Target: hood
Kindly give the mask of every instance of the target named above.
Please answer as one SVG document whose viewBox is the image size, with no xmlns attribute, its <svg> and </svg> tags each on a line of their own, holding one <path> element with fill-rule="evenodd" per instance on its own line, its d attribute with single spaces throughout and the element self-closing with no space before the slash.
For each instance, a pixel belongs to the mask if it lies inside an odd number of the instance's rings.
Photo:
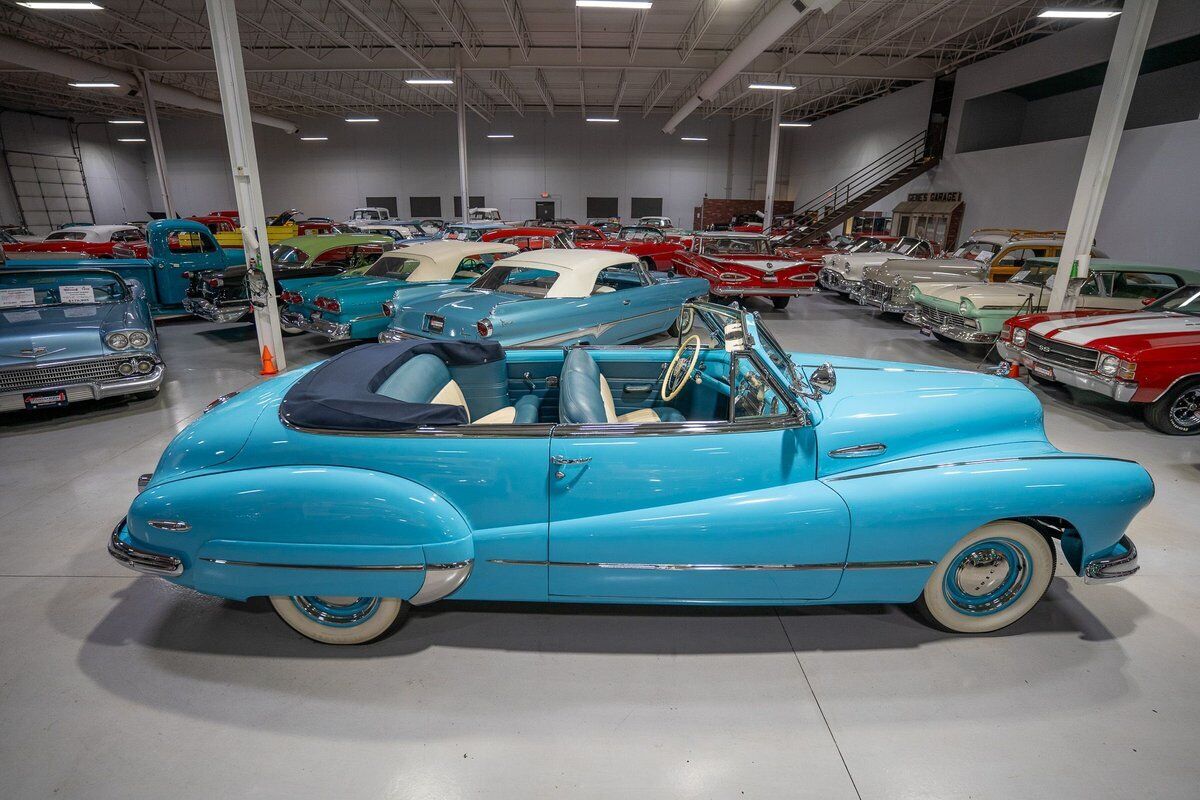
<svg viewBox="0 0 1200 800">
<path fill-rule="evenodd" d="M 112 352 L 103 344 L 103 336 L 109 331 L 127 327 L 143 327 L 129 303 L 104 303 L 100 304 L 61 305 L 32 308 L 12 308 L 0 310 L 0 366 L 28 365 L 44 362 L 101 356 Z M 45 353 L 38 358 L 22 356 L 22 350 L 31 351 L 44 347 Z"/>
<path fill-rule="evenodd" d="M 935 296 L 956 302 L 966 299 L 978 309 L 993 308 L 1016 309 L 1031 301 L 1033 310 L 1045 307 L 1048 303 L 1051 292 L 1049 288 L 1021 284 L 976 282 L 954 284 L 941 284 L 944 288 L 937 290 Z M 934 283 L 931 288 L 939 285 Z"/>
<path fill-rule="evenodd" d="M 1200 317 L 1168 312 L 1150 312 L 1140 311 L 1122 314 L 1112 314 L 1049 319 L 1033 325 L 1030 329 L 1032 333 L 1064 343 L 1085 347 L 1095 347 L 1102 344 L 1109 350 L 1131 353 L 1151 347 L 1172 346 L 1200 346 Z"/>
<path fill-rule="evenodd" d="M 1042 407 L 1036 396 L 1018 381 L 979 373 L 910 364 L 838 357 L 798 355 L 806 375 L 823 360 L 830 360 L 837 374 L 837 388 L 819 401 L 820 417 L 816 429 L 821 457 L 820 474 L 827 475 L 947 450 L 1023 443 L 1050 449 L 1042 424 Z M 830 458 L 827 453 L 842 448 L 882 442 L 888 448 L 882 454 L 859 458 Z"/>
<path fill-rule="evenodd" d="M 915 260 L 910 257 L 895 253 L 852 253 L 835 257 L 833 261 L 835 268 L 842 272 L 845 277 L 850 280 L 859 281 L 863 279 L 864 272 L 868 267 L 880 265 L 889 261 Z"/>
<path fill-rule="evenodd" d="M 863 279 L 887 285 L 894 283 L 896 279 L 903 278 L 910 284 L 923 281 L 952 282 L 968 282 L 974 280 L 985 280 L 987 276 L 987 266 L 965 260 L 919 259 L 890 259 L 879 264 L 868 266 L 863 272 Z"/>
</svg>

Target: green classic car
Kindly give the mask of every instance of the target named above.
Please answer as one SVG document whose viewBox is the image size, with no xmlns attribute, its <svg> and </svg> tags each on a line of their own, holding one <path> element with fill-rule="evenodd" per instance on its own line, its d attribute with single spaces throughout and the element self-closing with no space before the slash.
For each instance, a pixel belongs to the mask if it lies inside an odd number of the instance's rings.
<svg viewBox="0 0 1200 800">
<path fill-rule="evenodd" d="M 1047 308 L 1057 269 L 1057 258 L 1029 259 L 1022 269 L 1006 282 L 999 283 L 967 279 L 950 282 L 920 282 L 913 285 L 910 295 L 915 307 L 904 315 L 904 320 L 921 328 L 923 332 L 939 339 L 971 344 L 990 344 L 997 339 L 1004 322 L 1015 315 L 1041 312 Z M 1114 312 L 1136 310 L 1185 284 L 1200 283 L 1200 271 L 1178 267 L 1120 262 L 1110 259 L 1092 259 L 1089 275 L 1078 289 L 1076 309 L 1106 309 Z"/>
</svg>

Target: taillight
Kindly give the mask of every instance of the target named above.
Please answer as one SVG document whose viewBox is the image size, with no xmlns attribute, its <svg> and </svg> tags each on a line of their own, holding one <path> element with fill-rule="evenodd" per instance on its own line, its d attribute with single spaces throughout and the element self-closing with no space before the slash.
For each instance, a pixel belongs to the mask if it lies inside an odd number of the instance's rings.
<svg viewBox="0 0 1200 800">
<path fill-rule="evenodd" d="M 214 277 L 207 280 L 207 285 L 210 287 L 215 288 L 219 287 L 223 285 L 223 279 Z"/>
<path fill-rule="evenodd" d="M 182 278 L 187 279 L 185 280 L 190 280 L 193 274 L 189 271 L 185 271 L 181 273 Z"/>
<path fill-rule="evenodd" d="M 392 317 L 394 314 L 394 306 L 393 302 L 389 300 L 382 303 L 382 312 L 385 317 Z"/>
<path fill-rule="evenodd" d="M 490 320 L 486 318 L 481 320 L 476 323 L 476 327 L 481 337 L 488 337 L 492 335 L 494 328 Z"/>
<path fill-rule="evenodd" d="M 319 297 L 315 300 L 315 305 L 319 308 L 335 313 L 340 313 L 341 310 L 339 301 L 333 298 Z"/>
<path fill-rule="evenodd" d="M 750 277 L 742 274 L 730 272 L 724 272 L 720 274 L 720 279 L 725 282 L 736 283 L 750 280 Z"/>
</svg>

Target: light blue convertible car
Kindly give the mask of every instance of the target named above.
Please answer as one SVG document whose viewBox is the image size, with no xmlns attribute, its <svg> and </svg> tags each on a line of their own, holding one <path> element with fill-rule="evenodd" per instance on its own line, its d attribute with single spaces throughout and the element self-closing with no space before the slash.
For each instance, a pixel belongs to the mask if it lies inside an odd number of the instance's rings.
<svg viewBox="0 0 1200 800">
<path fill-rule="evenodd" d="M 416 338 L 452 341 L 491 340 L 508 347 L 578 344 L 624 344 L 670 330 L 674 336 L 683 302 L 708 295 L 709 281 L 650 272 L 636 255 L 598 250 L 572 249 L 541 249 L 504 258 L 468 286 L 424 292 L 398 291 L 384 312 L 392 316 L 387 328 L 378 336 L 382 343 Z"/>
<path fill-rule="evenodd" d="M 1136 551 L 1124 529 L 1154 494 L 1149 474 L 1132 460 L 1060 452 L 1045 439 L 1039 400 L 1016 380 L 946 369 L 784 352 L 759 320 L 735 309 L 699 304 L 688 309 L 697 323 L 676 348 L 582 347 L 506 351 L 494 342 L 413 342 L 364 345 L 218 401 L 174 440 L 109 538 L 109 553 L 130 568 L 227 599 L 267 596 L 283 620 L 305 636 L 327 643 L 362 643 L 386 634 L 408 608 L 449 598 L 467 600 L 764 605 L 915 602 L 936 625 L 957 632 L 990 632 L 1021 619 L 1042 596 L 1054 575 L 1057 541 L 1072 571 L 1089 582 L 1117 581 L 1137 571 Z"/>
<path fill-rule="evenodd" d="M 16 267 L 0 270 L 0 412 L 62 407 L 80 401 L 127 395 L 150 398 L 157 393 L 165 375 L 151 313 L 142 284 L 106 269 L 21 269 Z"/>
</svg>

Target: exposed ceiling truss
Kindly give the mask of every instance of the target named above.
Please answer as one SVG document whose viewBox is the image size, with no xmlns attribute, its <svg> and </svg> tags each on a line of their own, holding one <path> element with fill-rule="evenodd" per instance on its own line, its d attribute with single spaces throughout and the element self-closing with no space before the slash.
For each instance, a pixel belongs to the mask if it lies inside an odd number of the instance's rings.
<svg viewBox="0 0 1200 800">
<path fill-rule="evenodd" d="M 238 17 L 253 108 L 274 115 L 328 119 L 349 114 L 430 115 L 455 109 L 455 87 L 409 85 L 405 78 L 448 75 L 458 63 L 463 67 L 467 105 L 476 116 L 490 121 L 497 112 L 628 111 L 645 116 L 674 111 L 767 13 L 784 0 L 656 0 L 649 11 L 577 9 L 570 0 L 238 0 Z M 747 88 L 755 80 L 785 81 L 798 87 L 785 96 L 785 113 L 790 117 L 821 117 L 1052 33 L 1070 23 L 1038 19 L 1043 0 L 844 0 L 829 13 L 811 13 L 701 108 L 702 116 L 763 117 L 773 98 Z M 6 2 L 0 6 L 0 33 L 112 67 L 147 70 L 154 79 L 215 99 L 217 92 L 204 0 L 99 0 L 104 12 L 34 12 Z M 73 90 L 60 78 L 0 63 L 0 106 L 86 114 L 140 113 L 140 100 L 115 92 Z M 1093 6 L 1097 0 L 1057 0 L 1060 6 Z M 187 116 L 189 112 L 164 106 L 162 115 Z"/>
</svg>

